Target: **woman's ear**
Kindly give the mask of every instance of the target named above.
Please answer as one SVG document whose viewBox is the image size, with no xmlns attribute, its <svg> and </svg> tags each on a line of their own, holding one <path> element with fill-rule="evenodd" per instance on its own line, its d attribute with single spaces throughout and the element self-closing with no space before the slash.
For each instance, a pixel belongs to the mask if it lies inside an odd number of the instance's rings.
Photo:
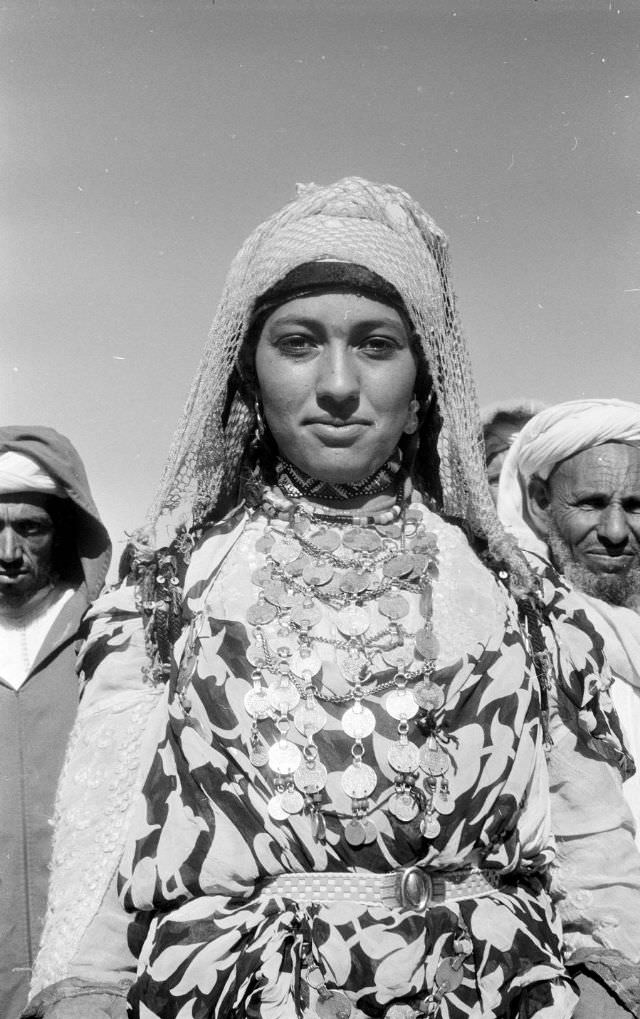
<svg viewBox="0 0 640 1019">
<path fill-rule="evenodd" d="M 532 475 L 527 487 L 529 515 L 540 535 L 546 537 L 549 529 L 550 515 L 550 505 L 551 501 L 549 492 L 548 483 L 536 475 Z"/>
</svg>

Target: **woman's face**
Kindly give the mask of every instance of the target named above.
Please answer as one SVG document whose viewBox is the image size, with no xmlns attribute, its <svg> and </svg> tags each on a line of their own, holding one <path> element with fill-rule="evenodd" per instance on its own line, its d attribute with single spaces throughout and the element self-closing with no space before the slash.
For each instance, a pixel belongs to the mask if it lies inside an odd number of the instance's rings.
<svg viewBox="0 0 640 1019">
<path fill-rule="evenodd" d="M 266 320 L 257 343 L 255 366 L 265 418 L 282 456 L 314 478 L 337 483 L 357 482 L 367 477 L 387 460 L 398 444 L 407 420 L 416 379 L 416 363 L 406 326 L 396 310 L 378 301 L 348 293 L 329 293 L 294 299 L 276 309 Z"/>
</svg>

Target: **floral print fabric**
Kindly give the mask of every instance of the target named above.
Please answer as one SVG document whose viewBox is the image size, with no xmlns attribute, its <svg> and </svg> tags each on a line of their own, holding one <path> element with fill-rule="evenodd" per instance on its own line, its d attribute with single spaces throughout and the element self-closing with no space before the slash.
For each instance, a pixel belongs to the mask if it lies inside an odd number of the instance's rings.
<svg viewBox="0 0 640 1019">
<path fill-rule="evenodd" d="M 640 855 L 634 837 L 634 822 L 623 792 L 623 784 L 636 770 L 625 746 L 611 694 L 614 679 L 607 658 L 607 647 L 599 628 L 599 617 L 590 600 L 582 597 L 545 561 L 531 554 L 530 559 L 540 578 L 545 618 L 545 640 L 555 663 L 556 682 L 549 692 L 551 745 L 548 762 L 550 778 L 552 823 L 558 853 L 551 869 L 551 892 L 562 920 L 568 963 L 579 965 L 605 979 L 635 1016 L 640 1014 Z"/>
<path fill-rule="evenodd" d="M 339 725 L 345 704 L 322 702 L 329 719 L 314 739 L 329 773 L 324 797 L 325 841 L 314 840 L 310 818 L 304 812 L 276 822 L 267 811 L 274 785 L 268 768 L 253 767 L 249 759 L 251 723 L 243 702 L 252 680 L 246 653 L 251 637 L 246 612 L 257 596 L 250 575 L 262 562 L 255 543 L 272 524 L 259 514 L 240 524 L 232 542 L 224 536 L 222 566 L 219 536 L 213 534 L 194 555 L 185 590 L 197 640 L 181 667 L 191 670 L 191 724 L 177 697 L 178 678 L 170 689 L 167 725 L 137 803 L 120 873 L 121 900 L 141 920 L 138 975 L 129 997 L 131 1016 L 168 1019 L 292 1019 L 316 1014 L 306 1004 L 301 972 L 306 944 L 329 989 L 338 987 L 351 1001 L 353 1018 L 384 1016 L 391 1005 L 428 997 L 441 959 L 454 954 L 453 940 L 466 927 L 474 948 L 464 962 L 462 983 L 443 998 L 434 1014 L 450 1019 L 515 1015 L 561 1017 L 570 1015 L 575 998 L 563 973 L 558 932 L 545 888 L 545 870 L 551 858 L 545 767 L 541 745 L 538 701 L 529 656 L 518 628 L 515 608 L 469 548 L 461 532 L 422 507 L 422 512 L 440 547 L 440 576 L 434 588 L 434 620 L 443 650 L 432 678 L 446 694 L 438 721 L 447 727 L 451 746 L 450 803 L 436 838 L 423 838 L 417 821 L 399 822 L 387 808 L 394 776 L 386 755 L 397 735 L 397 722 L 385 711 L 383 694 L 367 694 L 366 703 L 376 717 L 376 731 L 366 742 L 365 760 L 379 775 L 370 816 L 379 833 L 373 843 L 353 848 L 343 837 L 351 806 L 339 779 L 349 761 L 352 742 Z M 415 864 L 439 872 L 475 864 L 500 871 L 505 884 L 485 896 L 434 905 L 422 912 L 350 902 L 306 905 L 269 892 L 269 879 L 284 872 L 387 872 Z M 322 676 L 335 669 L 335 649 L 325 644 Z M 335 611 L 325 605 L 322 628 L 335 633 Z M 412 722 L 409 737 L 418 744 L 424 737 Z"/>
</svg>

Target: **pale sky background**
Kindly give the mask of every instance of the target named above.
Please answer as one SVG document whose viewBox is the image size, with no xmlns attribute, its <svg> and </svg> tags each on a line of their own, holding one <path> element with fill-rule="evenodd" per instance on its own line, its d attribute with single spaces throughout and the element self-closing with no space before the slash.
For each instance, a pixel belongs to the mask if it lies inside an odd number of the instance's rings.
<svg viewBox="0 0 640 1019">
<path fill-rule="evenodd" d="M 460 311 L 472 353 L 481 403 L 519 394 L 553 401 L 587 395 L 640 399 L 640 0 L 214 0 L 14 0 L 0 4 L 3 174 L 2 328 L 0 354 L 2 423 L 49 424 L 70 436 L 85 460 L 95 496 L 116 544 L 145 517 L 230 261 L 250 229 L 293 196 L 296 181 L 325 183 L 350 173 L 402 186 L 420 201 L 449 235 Z"/>
</svg>

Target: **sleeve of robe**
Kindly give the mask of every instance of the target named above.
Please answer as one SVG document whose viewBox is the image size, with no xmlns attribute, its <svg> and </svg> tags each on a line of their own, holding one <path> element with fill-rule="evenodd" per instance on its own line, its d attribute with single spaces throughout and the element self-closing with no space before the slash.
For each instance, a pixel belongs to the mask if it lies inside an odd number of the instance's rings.
<svg viewBox="0 0 640 1019">
<path fill-rule="evenodd" d="M 132 920 L 117 900 L 115 879 L 134 792 L 158 739 L 154 719 L 162 710 L 164 688 L 150 682 L 143 624 L 135 603 L 135 588 L 123 586 L 100 597 L 89 613 L 91 628 L 78 662 L 86 683 L 57 793 L 54 844 L 47 916 L 31 984 L 31 999 L 25 1015 L 50 1019 L 78 1019 L 91 998 L 92 1017 L 119 1019 L 126 1015 L 126 992 L 135 974 L 135 958 L 129 946 Z"/>
</svg>

